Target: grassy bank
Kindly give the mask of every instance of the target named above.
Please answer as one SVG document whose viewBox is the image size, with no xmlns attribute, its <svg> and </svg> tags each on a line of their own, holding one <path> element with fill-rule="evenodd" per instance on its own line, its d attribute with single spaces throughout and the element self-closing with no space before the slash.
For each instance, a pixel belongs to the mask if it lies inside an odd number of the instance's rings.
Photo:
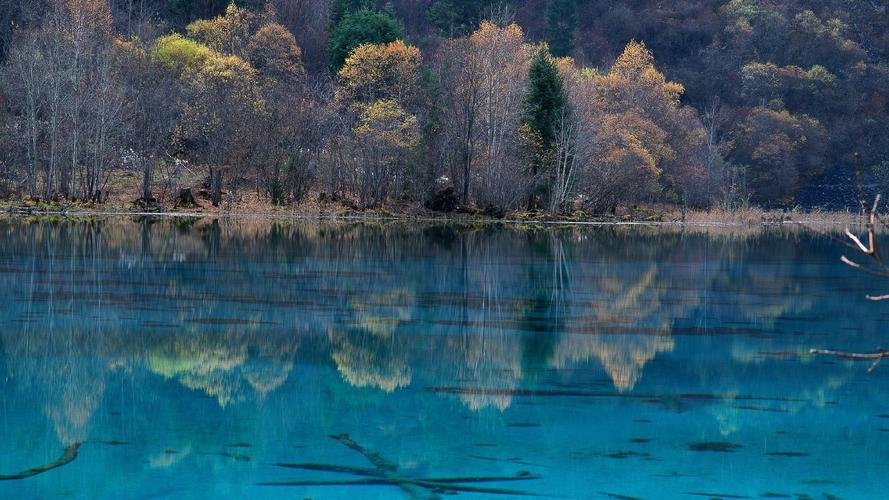
<svg viewBox="0 0 889 500">
<path fill-rule="evenodd" d="M 507 212 L 500 217 L 493 217 L 480 210 L 467 209 L 446 213 L 430 211 L 421 206 L 411 205 L 362 210 L 335 203 L 308 202 L 297 206 L 281 207 L 263 203 L 225 203 L 219 208 L 200 201 L 197 208 L 182 209 L 170 206 L 141 207 L 134 204 L 58 202 L 42 203 L 3 201 L 0 205 L 0 211 L 10 214 L 30 215 L 91 216 L 103 215 L 217 217 L 291 219 L 291 218 L 360 220 L 364 219 L 419 220 L 436 221 L 559 224 L 647 224 L 731 226 L 787 225 L 845 226 L 855 227 L 864 223 L 863 217 L 858 212 L 813 210 L 764 210 L 759 208 L 695 210 L 683 210 L 679 207 L 662 205 L 620 208 L 613 214 L 592 214 L 579 211 L 574 213 L 555 215 L 542 212 L 526 211 Z"/>
</svg>

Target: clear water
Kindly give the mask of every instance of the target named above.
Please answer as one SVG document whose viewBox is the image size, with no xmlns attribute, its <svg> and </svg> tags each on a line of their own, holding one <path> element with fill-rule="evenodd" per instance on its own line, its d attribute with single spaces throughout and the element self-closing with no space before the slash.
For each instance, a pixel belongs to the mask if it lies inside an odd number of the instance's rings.
<svg viewBox="0 0 889 500">
<path fill-rule="evenodd" d="M 864 294 L 889 291 L 889 286 L 838 264 L 842 246 L 805 232 L 753 231 L 743 234 L 695 229 L 637 227 L 530 230 L 513 227 L 459 227 L 409 224 L 343 224 L 151 219 L 61 222 L 0 219 L 0 475 L 53 464 L 60 466 L 26 478 L 0 481 L 1 498 L 440 498 L 525 498 L 519 494 L 564 498 L 734 498 L 738 497 L 885 498 L 889 479 L 889 365 L 867 373 L 868 364 L 807 355 L 814 346 L 868 351 L 886 343 L 887 304 L 865 301 Z"/>
</svg>

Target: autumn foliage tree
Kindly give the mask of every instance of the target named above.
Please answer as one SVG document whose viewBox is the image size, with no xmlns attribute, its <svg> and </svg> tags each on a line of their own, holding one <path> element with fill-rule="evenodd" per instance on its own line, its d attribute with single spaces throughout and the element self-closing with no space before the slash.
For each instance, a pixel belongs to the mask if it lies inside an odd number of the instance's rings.
<svg viewBox="0 0 889 500">
<path fill-rule="evenodd" d="M 865 159 L 864 173 L 880 183 L 889 160 L 889 64 L 889 26 L 879 2 L 738 0 L 655 2 L 550 0 L 535 2 L 307 0 L 217 0 L 197 2 L 157 0 L 24 0 L 0 12 L 0 60 L 2 64 L 0 193 L 40 200 L 96 203 L 111 198 L 143 201 L 168 197 L 174 183 L 200 188 L 215 204 L 248 196 L 247 186 L 274 204 L 298 203 L 311 194 L 360 207 L 423 203 L 447 192 L 448 204 L 499 215 L 512 210 L 609 212 L 643 203 L 733 207 L 751 202 L 768 207 L 854 201 L 824 187 L 849 184 L 838 157 L 857 149 Z"/>
<path fill-rule="evenodd" d="M 481 74 L 473 84 L 478 86 L 480 100 L 477 112 L 477 140 L 474 141 L 476 164 L 473 169 L 475 201 L 479 206 L 499 211 L 517 208 L 526 200 L 531 183 L 531 177 L 518 160 L 520 141 L 518 132 L 522 124 L 523 106 L 528 87 L 529 69 L 533 48 L 525 42 L 523 30 L 516 23 L 503 27 L 484 20 L 478 30 L 470 36 L 467 48 L 476 62 Z"/>
<path fill-rule="evenodd" d="M 603 104 L 602 126 L 598 140 L 602 144 L 600 160 L 609 173 L 601 179 L 603 190 L 598 194 L 603 198 L 598 208 L 630 200 L 656 199 L 672 195 L 681 199 L 688 187 L 683 183 L 695 181 L 702 173 L 703 165 L 697 162 L 699 156 L 690 154 L 679 157 L 677 151 L 688 153 L 703 145 L 704 133 L 695 113 L 681 107 L 680 98 L 684 89 L 681 84 L 667 81 L 663 74 L 656 69 L 652 53 L 642 43 L 630 42 L 606 74 L 596 80 Z"/>
<path fill-rule="evenodd" d="M 361 207 L 378 206 L 392 196 L 403 192 L 408 180 L 406 169 L 410 163 L 410 157 L 419 142 L 417 113 L 421 63 L 422 59 L 418 49 L 398 40 L 390 43 L 360 45 L 348 56 L 338 74 L 339 80 L 333 103 L 352 117 L 346 123 L 346 132 L 350 144 L 356 149 L 358 161 L 346 161 L 341 167 L 350 189 L 358 195 Z"/>
</svg>

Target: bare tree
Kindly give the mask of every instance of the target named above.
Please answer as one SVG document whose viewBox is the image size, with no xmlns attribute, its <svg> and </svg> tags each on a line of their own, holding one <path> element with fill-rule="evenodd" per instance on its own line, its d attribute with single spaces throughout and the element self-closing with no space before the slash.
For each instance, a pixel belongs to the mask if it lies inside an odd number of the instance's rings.
<svg viewBox="0 0 889 500">
<path fill-rule="evenodd" d="M 44 163 L 44 198 L 48 200 L 52 197 L 55 186 L 57 172 L 62 150 L 62 130 L 67 95 L 65 91 L 65 84 L 68 80 L 67 71 L 69 67 L 66 52 L 60 41 L 64 32 L 65 18 L 64 6 L 58 1 L 53 3 L 53 10 L 38 33 L 41 44 L 41 51 L 44 55 L 46 62 L 46 74 L 44 91 L 46 120 L 46 135 L 48 143 L 48 157 Z"/>
<path fill-rule="evenodd" d="M 112 161 L 119 156 L 122 136 L 120 132 L 125 116 L 125 104 L 124 89 L 118 77 L 113 47 L 105 47 L 95 56 L 91 69 L 93 81 L 88 98 L 88 105 L 85 116 L 87 137 L 87 149 L 82 161 L 83 166 L 80 185 L 80 194 L 83 199 L 101 202 L 103 188 L 111 171 Z"/>
<path fill-rule="evenodd" d="M 17 104 L 15 111 L 20 119 L 22 133 L 18 135 L 23 143 L 27 165 L 26 170 L 28 196 L 32 199 L 38 197 L 37 178 L 41 156 L 40 139 L 42 128 L 42 120 L 46 72 L 44 55 L 34 33 L 21 33 L 10 55 L 5 80 L 8 90 Z"/>
<path fill-rule="evenodd" d="M 162 162 L 172 145 L 172 136 L 180 116 L 180 109 L 181 88 L 179 79 L 154 62 L 151 44 L 138 38 L 121 44 L 120 51 L 119 71 L 128 104 L 124 112 L 127 117 L 123 144 L 131 151 L 131 163 L 142 175 L 142 188 L 141 203 L 150 205 L 155 197 L 152 188 L 155 167 Z"/>
<path fill-rule="evenodd" d="M 480 149 L 476 198 L 479 205 L 504 210 L 516 207 L 523 201 L 530 186 L 530 180 L 521 169 L 516 159 L 518 132 L 521 122 L 522 105 L 527 88 L 528 70 L 530 63 L 531 49 L 524 41 L 522 30 L 514 24 L 501 28 L 492 23 L 483 22 L 479 30 L 470 37 L 472 56 L 478 58 L 478 67 L 481 71 L 480 79 L 481 93 L 479 128 L 480 139 L 478 145 Z"/>
<path fill-rule="evenodd" d="M 328 109 L 323 102 L 325 91 L 323 82 L 304 86 L 284 86 L 275 81 L 267 81 L 263 86 L 263 93 L 266 106 L 264 112 L 256 114 L 257 124 L 253 129 L 256 145 L 249 160 L 255 168 L 265 191 L 271 198 L 273 204 L 282 204 L 301 201 L 308 192 L 317 175 L 317 166 L 324 136 L 327 131 L 325 122 Z"/>
<path fill-rule="evenodd" d="M 477 124 L 480 118 L 482 99 L 481 71 L 478 67 L 479 60 L 472 51 L 470 42 L 467 38 L 445 41 L 436 61 L 437 75 L 442 86 L 446 141 L 447 147 L 452 148 L 457 152 L 458 160 L 452 164 L 451 176 L 454 180 L 459 179 L 461 187 L 461 198 L 464 203 L 469 203 L 478 129 Z"/>
<path fill-rule="evenodd" d="M 571 198 L 576 180 L 579 160 L 578 153 L 578 137 L 580 125 L 571 106 L 563 106 L 560 112 L 557 129 L 557 134 L 555 146 L 555 161 L 549 201 L 549 211 L 553 214 L 558 214 Z"/>
</svg>

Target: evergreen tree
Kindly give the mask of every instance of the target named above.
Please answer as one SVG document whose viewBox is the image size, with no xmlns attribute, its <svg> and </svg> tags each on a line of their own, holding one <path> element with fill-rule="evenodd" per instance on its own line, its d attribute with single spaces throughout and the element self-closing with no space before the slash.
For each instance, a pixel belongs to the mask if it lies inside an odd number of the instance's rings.
<svg viewBox="0 0 889 500">
<path fill-rule="evenodd" d="M 348 15 L 351 9 L 351 2 L 348 0 L 333 0 L 329 8 L 328 19 L 328 33 L 331 34 L 335 31 L 340 22 Z"/>
<path fill-rule="evenodd" d="M 556 61 L 550 53 L 546 44 L 541 44 L 531 62 L 529 74 L 529 89 L 525 104 L 524 135 L 530 150 L 531 175 L 545 174 L 536 180 L 536 185 L 532 187 L 528 204 L 529 209 L 539 208 L 545 204 L 551 193 L 550 176 L 554 164 L 557 135 L 561 116 L 567 103 L 567 98 L 562 78 L 556 66 Z"/>
<path fill-rule="evenodd" d="M 574 36 L 577 25 L 576 0 L 550 0 L 546 13 L 547 33 L 547 37 L 552 54 L 558 57 L 563 57 L 572 55 L 574 48 Z"/>
<path fill-rule="evenodd" d="M 560 116 L 566 103 L 566 96 L 562 79 L 553 57 L 550 53 L 546 44 L 542 44 L 533 57 L 530 68 L 530 87 L 525 106 L 525 123 L 532 132 L 537 136 L 542 150 L 547 150 L 551 148 L 555 140 Z"/>
<path fill-rule="evenodd" d="M 375 44 L 390 43 L 404 38 L 403 28 L 400 22 L 389 11 L 379 11 L 364 7 L 356 11 L 345 10 L 345 15 L 336 23 L 330 35 L 329 46 L 329 53 L 332 69 L 336 71 L 342 66 L 345 60 L 356 47 L 363 44 Z"/>
<path fill-rule="evenodd" d="M 476 0 L 435 0 L 427 11 L 427 18 L 431 25 L 438 29 L 441 34 L 448 36 L 460 36 L 468 33 L 476 29 L 482 17 L 482 12 L 487 3 Z"/>
</svg>

